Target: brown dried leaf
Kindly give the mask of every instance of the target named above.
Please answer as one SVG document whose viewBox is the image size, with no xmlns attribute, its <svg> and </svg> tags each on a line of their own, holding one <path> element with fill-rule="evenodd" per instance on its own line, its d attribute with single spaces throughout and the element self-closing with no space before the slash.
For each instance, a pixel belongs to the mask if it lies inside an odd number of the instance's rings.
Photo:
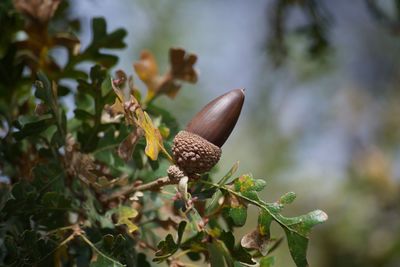
<svg viewBox="0 0 400 267">
<path fill-rule="evenodd" d="M 142 131 L 139 130 L 139 127 L 137 130 L 129 134 L 120 144 L 118 148 L 118 154 L 121 158 L 127 162 L 127 161 L 131 160 L 133 151 L 134 151 L 136 145 L 140 138 L 143 136 Z"/>
<path fill-rule="evenodd" d="M 179 91 L 181 87 L 181 84 L 175 80 L 173 80 L 171 76 L 165 76 L 163 81 L 160 86 L 159 92 L 161 92 L 165 93 L 168 97 L 173 98 L 176 96 Z"/>
<path fill-rule="evenodd" d="M 171 74 L 172 78 L 188 82 L 193 83 L 197 82 L 197 78 L 198 79 L 196 70 L 193 67 L 197 60 L 197 56 L 194 54 L 186 53 L 185 49 L 179 48 L 170 48 L 170 54 Z"/>
<path fill-rule="evenodd" d="M 158 72 L 158 67 L 154 57 L 152 53 L 146 50 L 141 52 L 140 60 L 133 65 L 136 72 L 140 79 L 146 84 L 148 91 L 148 97 L 152 97 L 158 92 L 161 82 L 161 78 Z"/>
<path fill-rule="evenodd" d="M 112 117 L 117 116 L 115 115 L 123 114 L 127 123 L 133 125 L 135 120 L 133 116 L 135 109 L 139 107 L 139 104 L 135 97 L 131 95 L 130 99 L 126 100 L 125 96 L 121 89 L 116 85 L 115 81 L 111 81 L 112 87 L 116 95 L 116 98 L 113 105 L 109 106 L 106 110 L 110 115 Z"/>
<path fill-rule="evenodd" d="M 79 177 L 82 181 L 88 184 L 96 181 L 97 177 L 92 171 L 95 170 L 95 164 L 92 158 L 88 155 L 80 152 L 76 143 L 73 137 L 70 134 L 66 139 L 65 152 L 66 150 L 65 158 L 68 174 Z"/>
<path fill-rule="evenodd" d="M 117 93 L 117 97 L 115 99 L 114 103 L 110 106 L 106 108 L 106 111 L 111 115 L 109 116 L 114 117 L 120 114 L 125 114 L 124 104 L 123 103 L 124 97 L 122 94 L 122 101 L 120 97 L 118 97 L 118 93 L 116 92 Z"/>
<path fill-rule="evenodd" d="M 184 81 L 192 83 L 197 82 L 197 73 L 193 67 L 197 60 L 197 56 L 193 54 L 189 54 L 184 50 L 180 48 L 172 48 L 169 53 L 170 63 L 170 70 L 163 75 L 159 75 L 158 67 L 154 57 L 149 51 L 143 51 L 138 62 L 134 63 L 134 68 L 139 77 L 147 86 L 147 94 L 146 101 L 150 101 L 159 94 L 165 94 L 171 98 L 175 97 L 181 87 L 180 81 Z"/>
<path fill-rule="evenodd" d="M 114 80 L 114 84 L 115 82 L 119 87 L 123 87 L 125 84 L 128 78 L 127 77 L 126 73 L 122 70 L 118 70 L 115 72 L 116 80 Z"/>
<path fill-rule="evenodd" d="M 18 11 L 28 16 L 32 19 L 44 23 L 48 22 L 55 12 L 62 0 L 13 0 L 13 4 Z"/>
<path fill-rule="evenodd" d="M 267 255 L 268 251 L 268 246 L 270 242 L 269 238 L 265 235 L 261 235 L 258 230 L 259 229 L 256 229 L 251 232 L 247 234 L 242 237 L 241 242 L 242 247 L 250 249 L 255 249 L 259 251 L 263 256 Z"/>
<path fill-rule="evenodd" d="M 179 216 L 173 206 L 171 202 L 165 202 L 163 206 L 158 210 L 158 217 L 160 226 L 164 228 L 164 229 L 169 231 L 170 227 L 175 227 L 182 221 L 182 217 Z"/>
</svg>

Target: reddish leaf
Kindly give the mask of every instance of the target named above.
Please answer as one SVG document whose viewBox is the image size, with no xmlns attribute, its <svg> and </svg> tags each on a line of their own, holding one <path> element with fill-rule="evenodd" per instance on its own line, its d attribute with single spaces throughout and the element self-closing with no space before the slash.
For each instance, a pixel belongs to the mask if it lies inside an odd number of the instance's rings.
<svg viewBox="0 0 400 267">
<path fill-rule="evenodd" d="M 197 72 L 193 67 L 197 60 L 197 56 L 193 54 L 186 53 L 185 49 L 179 48 L 170 48 L 170 56 L 171 72 L 173 79 L 176 79 L 188 82 L 193 83 L 197 82 Z"/>
</svg>

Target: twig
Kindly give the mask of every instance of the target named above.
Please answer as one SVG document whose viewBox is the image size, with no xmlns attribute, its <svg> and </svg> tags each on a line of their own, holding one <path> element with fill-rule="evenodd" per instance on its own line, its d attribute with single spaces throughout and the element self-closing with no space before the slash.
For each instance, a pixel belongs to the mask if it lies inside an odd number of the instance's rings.
<svg viewBox="0 0 400 267">
<path fill-rule="evenodd" d="M 140 191 L 157 190 L 163 186 L 177 183 L 177 181 L 175 179 L 171 180 L 169 176 L 165 176 L 157 179 L 151 182 L 144 184 L 139 185 L 134 188 L 134 191 Z"/>
<path fill-rule="evenodd" d="M 119 262 L 113 259 L 105 254 L 96 247 L 84 234 L 81 234 L 80 237 L 95 251 L 100 255 L 113 263 L 113 266 L 117 265 L 118 266 L 125 266 L 127 265 L 123 265 Z"/>
<path fill-rule="evenodd" d="M 73 239 L 75 238 L 76 234 L 75 232 L 70 235 L 63 241 L 54 249 L 47 254 L 37 262 L 35 263 L 38 264 L 44 260 L 49 256 L 55 252 L 60 248 L 65 245 Z"/>
<path fill-rule="evenodd" d="M 101 201 L 106 202 L 122 197 L 126 197 L 126 196 L 138 191 L 155 191 L 166 185 L 176 184 L 178 181 L 167 176 L 163 177 L 161 177 L 155 180 L 148 183 L 143 184 L 124 187 L 117 191 L 107 196 L 104 196 L 101 200 Z"/>
</svg>

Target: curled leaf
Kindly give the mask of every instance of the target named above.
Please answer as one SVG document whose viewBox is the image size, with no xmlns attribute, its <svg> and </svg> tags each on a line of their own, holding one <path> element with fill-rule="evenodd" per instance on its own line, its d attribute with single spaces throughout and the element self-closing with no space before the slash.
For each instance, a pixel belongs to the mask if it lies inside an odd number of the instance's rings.
<svg viewBox="0 0 400 267">
<path fill-rule="evenodd" d="M 143 130 L 146 140 L 146 146 L 145 151 L 146 155 L 150 157 L 153 160 L 157 160 L 158 156 L 160 150 L 164 152 L 168 156 L 169 156 L 165 149 L 163 144 L 162 137 L 157 127 L 154 126 L 152 121 L 149 115 L 141 109 L 136 109 L 137 122 L 138 126 Z"/>
</svg>

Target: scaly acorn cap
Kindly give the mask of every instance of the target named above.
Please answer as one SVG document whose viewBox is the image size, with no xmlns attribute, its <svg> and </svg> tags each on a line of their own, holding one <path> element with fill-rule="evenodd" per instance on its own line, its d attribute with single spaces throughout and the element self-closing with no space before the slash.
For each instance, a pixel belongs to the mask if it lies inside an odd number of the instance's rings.
<svg viewBox="0 0 400 267">
<path fill-rule="evenodd" d="M 175 137 L 172 149 L 175 162 L 181 170 L 188 174 L 200 174 L 209 171 L 219 161 L 222 151 L 220 147 L 224 144 L 232 131 L 239 117 L 244 100 L 244 89 L 235 89 L 215 99 L 209 103 L 198 113 L 194 117 L 189 123 L 184 131 L 180 131 Z"/>
<path fill-rule="evenodd" d="M 203 138 L 195 134 L 185 131 L 180 131 L 175 137 L 173 147 L 172 146 L 174 160 L 176 165 L 187 174 L 193 174 L 197 173 L 200 174 L 209 171 L 219 160 L 222 152 L 220 148 L 209 142 Z"/>
</svg>

